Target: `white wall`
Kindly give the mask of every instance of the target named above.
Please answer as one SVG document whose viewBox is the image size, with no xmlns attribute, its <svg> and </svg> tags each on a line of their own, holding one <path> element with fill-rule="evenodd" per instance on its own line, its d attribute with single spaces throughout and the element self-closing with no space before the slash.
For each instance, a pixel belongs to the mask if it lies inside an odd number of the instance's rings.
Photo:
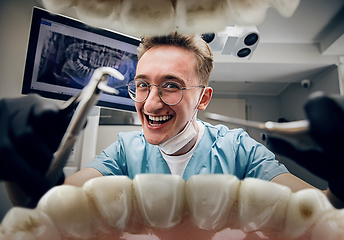
<svg viewBox="0 0 344 240">
<path fill-rule="evenodd" d="M 33 0 L 1 0 L 0 5 L 0 50 L 1 54 L 0 63 L 0 98 L 20 96 L 23 76 L 29 32 L 30 27 L 32 7 L 35 5 Z"/>
<path fill-rule="evenodd" d="M 285 117 L 287 120 L 292 121 L 305 119 L 305 115 L 303 110 L 303 106 L 307 99 L 310 94 L 317 91 L 323 91 L 327 93 L 340 94 L 339 77 L 337 65 L 333 65 L 333 67 L 329 69 L 324 71 L 322 74 L 314 76 L 311 80 L 311 84 L 310 88 L 306 89 L 302 88 L 300 82 L 290 84 L 283 92 L 279 97 L 280 113 L 280 117 Z"/>
<path fill-rule="evenodd" d="M 251 95 L 220 95 L 214 92 L 214 98 L 219 99 L 240 99 L 246 102 L 246 120 L 249 120 L 262 122 L 271 121 L 276 121 L 280 115 L 279 111 L 280 111 L 278 100 L 278 96 L 273 96 Z M 261 139 L 260 131 L 250 128 L 245 128 L 249 135 L 257 141 L 265 144 Z M 229 116 L 231 115 L 226 115 Z"/>
<path fill-rule="evenodd" d="M 277 121 L 279 114 L 279 107 L 278 103 L 277 98 L 276 96 L 260 96 L 256 95 L 258 96 L 244 96 L 247 102 L 247 120 L 257 121 L 260 122 L 273 121 Z M 249 128 L 248 127 L 247 131 L 251 137 L 255 139 L 255 140 L 264 144 L 266 143 L 261 139 L 261 131 L 255 129 Z"/>
<path fill-rule="evenodd" d="M 118 140 L 117 136 L 119 132 L 138 131 L 142 130 L 142 126 L 134 125 L 105 125 L 103 126 L 99 126 L 98 133 L 98 137 L 96 149 L 96 154 L 98 155 L 106 148 L 111 144 L 116 141 Z"/>
<path fill-rule="evenodd" d="M 217 98 L 213 97 L 210 102 L 206 109 L 203 111 L 198 111 L 197 116 L 197 118 L 215 125 L 219 124 L 219 122 L 207 118 L 206 113 L 213 113 L 240 119 L 246 119 L 246 100 L 244 99 L 219 98 Z M 220 123 L 226 125 L 230 128 L 234 128 L 238 126 L 231 124 Z"/>
</svg>

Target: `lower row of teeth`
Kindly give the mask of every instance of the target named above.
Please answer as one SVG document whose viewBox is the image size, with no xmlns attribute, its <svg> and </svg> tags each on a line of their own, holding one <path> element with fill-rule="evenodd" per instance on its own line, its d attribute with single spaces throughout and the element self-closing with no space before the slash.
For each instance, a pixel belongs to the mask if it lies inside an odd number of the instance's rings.
<svg viewBox="0 0 344 240">
<path fill-rule="evenodd" d="M 193 234 L 199 232 L 203 235 L 216 236 L 227 229 L 229 233 L 237 233 L 236 229 L 245 235 L 254 233 L 258 237 L 249 239 L 291 239 L 330 240 L 344 239 L 344 210 L 338 210 L 332 207 L 325 195 L 320 190 L 308 189 L 293 193 L 285 186 L 257 179 L 247 178 L 241 181 L 232 175 L 195 175 L 185 182 L 180 176 L 170 175 L 145 174 L 137 176 L 132 180 L 125 176 L 111 176 L 92 179 L 87 182 L 81 187 L 65 185 L 54 187 L 43 196 L 35 209 L 29 209 L 17 207 L 12 208 L 5 216 L 0 227 L 0 239 L 35 239 L 39 240 L 84 239 L 121 239 L 126 234 L 145 234 L 161 236 L 173 236 L 177 239 L 192 239 Z M 234 239 L 227 235 L 226 239 Z"/>
</svg>

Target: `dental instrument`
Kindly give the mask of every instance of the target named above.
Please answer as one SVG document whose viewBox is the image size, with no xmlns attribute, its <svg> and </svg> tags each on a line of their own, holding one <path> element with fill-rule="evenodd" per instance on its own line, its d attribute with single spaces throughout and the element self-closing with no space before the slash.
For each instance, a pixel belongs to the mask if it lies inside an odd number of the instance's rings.
<svg viewBox="0 0 344 240">
<path fill-rule="evenodd" d="M 72 108 L 76 108 L 69 125 L 54 156 L 46 175 L 51 187 L 55 186 L 63 169 L 66 164 L 75 143 L 80 132 L 85 126 L 88 114 L 94 105 L 97 103 L 101 93 L 104 92 L 111 94 L 119 94 L 119 91 L 107 85 L 108 79 L 110 75 L 120 80 L 124 80 L 124 76 L 114 68 L 108 67 L 101 67 L 95 70 L 89 82 L 80 93 L 76 95 L 66 102 L 60 111 L 68 111 Z M 32 206 L 35 204 L 32 200 L 28 198 L 26 206 Z"/>
</svg>

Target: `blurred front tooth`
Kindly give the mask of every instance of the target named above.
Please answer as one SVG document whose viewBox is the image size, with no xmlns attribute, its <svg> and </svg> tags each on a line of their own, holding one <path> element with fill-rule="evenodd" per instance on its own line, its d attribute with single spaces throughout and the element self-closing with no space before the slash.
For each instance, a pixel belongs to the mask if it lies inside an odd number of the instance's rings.
<svg viewBox="0 0 344 240">
<path fill-rule="evenodd" d="M 262 23 L 264 21 L 266 14 L 267 9 L 270 7 L 269 0 L 258 0 L 260 1 L 252 0 L 248 0 L 242 1 L 238 0 L 232 1 L 228 0 L 229 9 L 228 14 L 230 18 L 230 21 L 233 22 L 237 25 L 243 26 L 252 25 L 258 25 Z"/>
<path fill-rule="evenodd" d="M 216 32 L 223 31 L 228 23 L 228 5 L 227 0 L 215 0 L 211 1 L 207 0 L 178 0 L 176 4 L 176 28 L 178 32 L 190 34 L 191 33 L 203 33 Z"/>
<path fill-rule="evenodd" d="M 48 191 L 41 199 L 38 204 L 37 208 L 47 214 L 57 227 L 61 230 L 62 234 L 70 235 L 77 238 L 88 238 L 94 236 L 92 229 L 92 222 L 91 207 L 88 201 L 85 193 L 82 188 L 66 185 L 55 187 Z"/>
<path fill-rule="evenodd" d="M 116 1 L 110 0 L 112 1 L 100 1 L 95 4 L 90 1 L 83 1 L 75 8 L 78 18 L 86 22 L 86 23 L 94 25 L 98 27 L 102 27 L 107 28 L 114 29 L 118 28 L 118 22 L 120 6 L 120 0 Z"/>
<path fill-rule="evenodd" d="M 287 206 L 292 193 L 288 187 L 259 179 L 247 178 L 242 181 L 240 189 L 239 206 L 239 213 L 238 215 L 240 228 L 246 232 L 260 230 L 272 233 L 281 232 L 284 226 L 284 222 Z"/>
<path fill-rule="evenodd" d="M 75 5 L 75 0 L 42 0 L 42 3 L 45 8 L 51 11 L 56 12 L 62 12 L 70 8 Z"/>
<path fill-rule="evenodd" d="M 181 222 L 183 216 L 184 200 L 185 195 L 184 192 L 184 181 L 180 176 L 174 175 L 139 174 L 133 179 L 133 186 L 139 210 L 145 222 L 152 227 L 163 228 L 169 228 L 175 226 Z"/>
<path fill-rule="evenodd" d="M 344 239 L 344 209 L 340 210 L 333 210 L 326 213 L 317 222 L 312 231 L 312 240 L 337 240 Z"/>
<path fill-rule="evenodd" d="M 171 33 L 174 29 L 174 9 L 171 0 L 143 0 L 139 1 L 125 0 L 122 3 L 120 15 L 119 17 L 120 21 L 121 31 L 135 36 L 146 35 L 161 35 Z"/>
<path fill-rule="evenodd" d="M 61 235 L 58 230 L 53 223 L 46 214 L 40 211 L 16 207 L 14 207 L 6 214 L 1 224 L 0 229 L 0 239 L 29 240 L 61 240 Z"/>
<path fill-rule="evenodd" d="M 234 201 L 237 199 L 237 191 L 240 181 L 235 176 L 219 174 L 220 175 L 194 175 L 186 182 L 185 189 L 187 202 L 190 213 L 191 221 L 199 228 L 206 230 L 220 229 L 225 226 L 229 213 Z"/>
<path fill-rule="evenodd" d="M 266 16 L 267 9 L 272 6 L 275 7 L 280 14 L 285 17 L 290 17 L 295 11 L 299 4 L 300 0 L 250 0 L 240 1 L 242 0 L 228 0 L 228 4 L 229 8 L 228 14 L 230 22 L 243 26 L 257 25 L 261 24 L 264 20 Z"/>
<path fill-rule="evenodd" d="M 300 2 L 300 0 L 270 0 L 270 4 L 277 9 L 280 14 L 285 17 L 291 17 L 297 8 Z"/>
<path fill-rule="evenodd" d="M 83 188 L 90 200 L 94 203 L 96 208 L 105 222 L 110 226 L 120 229 L 124 229 L 127 225 L 132 211 L 132 190 L 131 186 L 132 182 L 128 177 L 124 176 L 109 176 L 105 177 L 95 178 L 88 181 L 83 185 Z"/>
<path fill-rule="evenodd" d="M 105 18 L 115 13 L 117 15 L 119 12 L 120 4 L 121 0 L 90 0 L 88 1 L 79 1 L 76 7 L 78 10 L 83 12 L 91 17 L 100 18 Z"/>
<path fill-rule="evenodd" d="M 287 210 L 285 228 L 284 233 L 287 237 L 296 238 L 302 236 L 312 225 L 318 219 L 326 212 L 334 209 L 330 203 L 327 198 L 321 191 L 314 189 L 306 189 L 292 194 Z"/>
</svg>

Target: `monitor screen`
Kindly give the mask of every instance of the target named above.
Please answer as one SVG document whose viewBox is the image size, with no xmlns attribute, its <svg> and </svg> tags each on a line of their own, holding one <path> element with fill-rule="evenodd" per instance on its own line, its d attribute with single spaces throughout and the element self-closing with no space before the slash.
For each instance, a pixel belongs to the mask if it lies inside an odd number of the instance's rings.
<svg viewBox="0 0 344 240">
<path fill-rule="evenodd" d="M 134 101 L 130 99 L 126 89 L 126 84 L 135 77 L 137 62 L 137 48 L 141 40 L 114 31 L 93 27 L 71 18 L 64 16 L 50 13 L 45 10 L 34 7 L 32 16 L 32 20 L 24 76 L 22 91 L 23 94 L 36 93 L 44 97 L 62 100 L 67 100 L 72 96 L 76 95 L 89 81 L 95 69 L 103 66 L 112 67 L 116 69 L 124 75 L 125 81 L 120 81 L 113 77 L 109 77 L 108 85 L 115 88 L 119 91 L 119 95 L 111 95 L 103 92 L 100 97 L 97 105 L 122 110 L 135 111 Z"/>
</svg>

